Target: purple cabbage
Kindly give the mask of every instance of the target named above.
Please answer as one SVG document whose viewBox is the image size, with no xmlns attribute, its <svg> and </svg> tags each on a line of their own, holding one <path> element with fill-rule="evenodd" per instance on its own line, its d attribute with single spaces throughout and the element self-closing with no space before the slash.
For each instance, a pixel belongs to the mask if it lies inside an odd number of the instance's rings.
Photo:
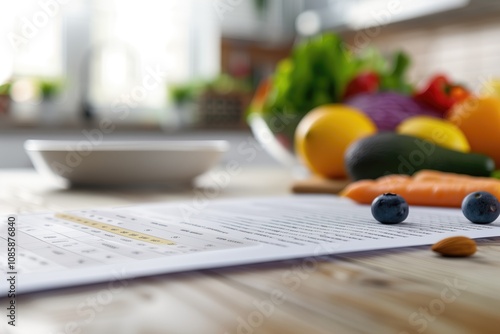
<svg viewBox="0 0 500 334">
<path fill-rule="evenodd" d="M 362 111 L 370 117 L 380 131 L 392 131 L 404 120 L 409 117 L 420 115 L 442 118 L 442 113 L 434 109 L 415 100 L 410 96 L 402 95 L 398 93 L 390 92 L 383 92 L 372 94 L 359 94 L 347 100 L 345 103 Z"/>
</svg>

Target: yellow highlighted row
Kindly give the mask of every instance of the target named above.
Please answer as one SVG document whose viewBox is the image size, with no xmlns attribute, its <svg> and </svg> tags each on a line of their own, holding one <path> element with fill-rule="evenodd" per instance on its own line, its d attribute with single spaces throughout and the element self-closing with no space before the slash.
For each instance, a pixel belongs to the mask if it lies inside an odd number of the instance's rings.
<svg viewBox="0 0 500 334">
<path fill-rule="evenodd" d="M 62 213 L 57 213 L 55 217 L 88 226 L 89 227 L 98 229 L 115 234 L 129 238 L 137 240 L 154 244 L 175 245 L 175 242 L 150 235 L 127 229 L 121 227 L 90 219 L 86 218 L 79 217 L 74 215 Z"/>
</svg>

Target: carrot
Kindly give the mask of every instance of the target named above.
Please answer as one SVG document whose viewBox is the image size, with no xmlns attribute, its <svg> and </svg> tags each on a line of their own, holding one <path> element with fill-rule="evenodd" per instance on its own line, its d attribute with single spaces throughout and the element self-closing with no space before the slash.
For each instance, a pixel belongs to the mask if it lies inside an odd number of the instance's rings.
<svg viewBox="0 0 500 334">
<path fill-rule="evenodd" d="M 486 177 L 479 177 L 462 174 L 449 173 L 432 170 L 422 170 L 415 173 L 412 178 L 415 181 L 422 181 L 445 182 L 475 182 L 479 181 L 481 182 L 488 181 L 500 184 L 500 180 L 492 178 Z"/>
<path fill-rule="evenodd" d="M 357 202 L 363 204 L 368 204 L 372 202 L 375 197 L 383 193 L 379 193 L 374 196 L 374 194 L 379 188 L 383 188 L 385 185 L 378 183 L 374 180 L 361 180 L 352 183 L 345 187 L 339 194 L 339 195 L 344 197 L 348 197 Z"/>
<path fill-rule="evenodd" d="M 395 193 L 401 195 L 411 205 L 451 207 L 460 207 L 464 197 L 470 193 L 476 191 L 488 191 L 500 199 L 500 184 L 497 182 L 490 182 L 492 180 L 468 182 L 446 182 L 424 181 L 417 181 L 411 180 L 402 182 L 400 181 L 392 183 L 369 180 L 362 180 L 348 185 L 342 192 L 342 196 L 348 197 L 359 203 L 366 204 L 370 204 L 374 198 L 384 193 L 389 192 Z"/>
</svg>

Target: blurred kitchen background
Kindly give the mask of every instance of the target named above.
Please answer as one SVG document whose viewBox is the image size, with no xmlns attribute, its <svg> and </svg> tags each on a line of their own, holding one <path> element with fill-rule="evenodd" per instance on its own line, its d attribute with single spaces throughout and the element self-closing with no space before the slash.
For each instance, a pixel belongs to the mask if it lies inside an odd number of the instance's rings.
<svg viewBox="0 0 500 334">
<path fill-rule="evenodd" d="M 411 79 L 417 85 L 434 72 L 447 73 L 454 81 L 463 82 L 473 89 L 492 77 L 500 77 L 500 1 L 484 0 L 174 0 L 163 1 L 143 0 L 30 0 L 14 1 L 0 0 L 0 167 L 27 167 L 31 165 L 22 147 L 25 139 L 81 139 L 85 130 L 97 129 L 105 122 L 112 124 L 114 130 L 104 136 L 106 140 L 123 139 L 226 139 L 236 144 L 253 139 L 245 120 L 245 112 L 259 82 L 270 75 L 279 61 L 287 56 L 296 42 L 325 31 L 338 32 L 353 48 L 378 47 L 384 54 L 402 49 L 412 56 Z M 258 164 L 276 164 L 271 157 L 262 152 L 252 162 Z M 241 160 L 236 151 L 238 145 L 233 145 L 230 155 Z"/>
</svg>

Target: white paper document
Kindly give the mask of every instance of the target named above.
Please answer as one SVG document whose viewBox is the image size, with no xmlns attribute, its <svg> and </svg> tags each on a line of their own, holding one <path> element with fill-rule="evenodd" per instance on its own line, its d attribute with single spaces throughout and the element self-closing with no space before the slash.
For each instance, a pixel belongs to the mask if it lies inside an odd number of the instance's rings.
<svg viewBox="0 0 500 334">
<path fill-rule="evenodd" d="M 15 216 L 15 266 L 9 266 L 9 239 L 8 218 L 3 218 L 0 246 L 1 252 L 0 263 L 5 275 L 12 271 L 17 274 L 17 293 L 108 281 L 131 279 L 137 277 L 183 271 L 230 266 L 304 257 L 430 244 L 451 235 L 464 235 L 473 238 L 500 236 L 500 221 L 487 225 L 471 224 L 458 209 L 411 207 L 408 220 L 396 225 L 383 225 L 373 219 L 369 206 L 354 204 L 349 200 L 329 195 L 296 195 L 281 197 L 228 200 L 216 200 L 205 203 L 192 202 L 147 204 L 107 209 L 92 209 L 67 212 Z"/>
</svg>

